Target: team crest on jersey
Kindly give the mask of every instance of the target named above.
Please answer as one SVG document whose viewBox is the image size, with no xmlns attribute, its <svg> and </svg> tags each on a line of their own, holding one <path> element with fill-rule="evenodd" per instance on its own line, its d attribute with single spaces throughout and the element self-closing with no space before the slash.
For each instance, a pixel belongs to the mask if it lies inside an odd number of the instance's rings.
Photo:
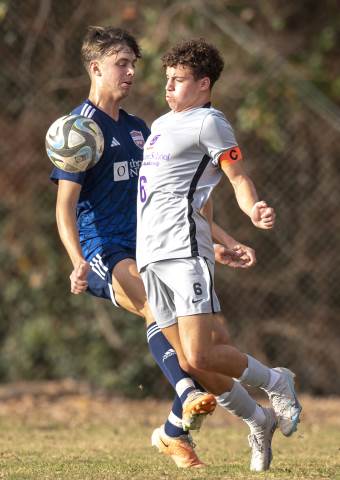
<svg viewBox="0 0 340 480">
<path fill-rule="evenodd" d="M 143 135 L 141 131 L 138 131 L 134 130 L 130 132 L 130 134 L 135 144 L 141 149 L 143 149 L 145 143 Z"/>
</svg>

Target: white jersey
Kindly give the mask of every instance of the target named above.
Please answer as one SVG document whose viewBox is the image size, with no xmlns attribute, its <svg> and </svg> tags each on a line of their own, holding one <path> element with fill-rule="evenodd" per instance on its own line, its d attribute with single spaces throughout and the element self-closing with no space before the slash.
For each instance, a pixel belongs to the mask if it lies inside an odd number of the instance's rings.
<svg viewBox="0 0 340 480">
<path fill-rule="evenodd" d="M 137 263 L 139 270 L 150 263 L 162 260 L 200 256 L 205 257 L 214 263 L 214 253 L 209 223 L 200 213 L 201 208 L 205 205 L 213 189 L 218 183 L 222 175 L 218 160 L 221 153 L 231 149 L 237 145 L 232 128 L 221 111 L 213 109 L 209 105 L 180 112 L 170 112 L 160 117 L 152 124 L 151 133 L 145 145 L 143 161 L 139 174 L 139 188 L 137 214 Z"/>
</svg>

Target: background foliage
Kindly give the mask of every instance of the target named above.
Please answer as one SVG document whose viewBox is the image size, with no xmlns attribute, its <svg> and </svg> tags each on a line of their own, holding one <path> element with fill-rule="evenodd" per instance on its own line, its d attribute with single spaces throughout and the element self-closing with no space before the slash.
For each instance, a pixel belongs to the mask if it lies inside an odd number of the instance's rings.
<svg viewBox="0 0 340 480">
<path fill-rule="evenodd" d="M 86 98 L 89 84 L 79 58 L 80 43 L 87 25 L 93 24 L 122 26 L 132 31 L 142 43 L 144 57 L 138 66 L 138 80 L 124 108 L 150 121 L 167 110 L 163 99 L 164 79 L 159 57 L 171 44 L 182 38 L 205 37 L 222 51 L 226 64 L 222 78 L 214 89 L 214 105 L 223 111 L 233 124 L 260 195 L 276 207 L 279 223 L 274 232 L 256 231 L 237 207 L 230 187 L 223 181 L 215 195 L 215 218 L 236 238 L 257 248 L 258 264 L 252 271 L 236 271 L 218 268 L 216 287 L 234 337 L 241 347 L 273 365 L 284 364 L 294 369 L 298 375 L 301 389 L 316 394 L 340 393 L 339 340 L 339 231 L 339 171 L 340 91 L 339 52 L 340 11 L 336 0 L 298 2 L 273 0 L 249 1 L 123 1 L 97 0 L 95 5 L 85 0 L 0 0 L 1 55 L 0 90 L 1 167 L 0 180 L 0 283 L 0 381 L 70 377 L 135 396 L 150 394 L 164 395 L 167 387 L 147 351 L 142 321 L 112 307 L 109 303 L 85 296 L 72 297 L 69 293 L 70 264 L 57 237 L 54 214 L 55 188 L 48 180 L 50 165 L 44 151 L 44 135 L 50 123 Z"/>
</svg>

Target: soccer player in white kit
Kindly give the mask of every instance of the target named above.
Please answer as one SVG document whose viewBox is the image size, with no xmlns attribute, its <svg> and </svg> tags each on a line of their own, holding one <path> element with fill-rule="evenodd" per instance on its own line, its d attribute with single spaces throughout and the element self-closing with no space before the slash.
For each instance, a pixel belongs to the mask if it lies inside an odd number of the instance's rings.
<svg viewBox="0 0 340 480">
<path fill-rule="evenodd" d="M 178 466 L 185 468 L 198 467 L 204 465 L 196 455 L 189 434 L 183 430 L 184 423 L 188 429 L 198 428 L 204 415 L 215 407 L 216 401 L 213 395 L 201 391 L 191 378 L 185 364 L 179 365 L 176 353 L 155 323 L 146 302 L 144 286 L 138 274 L 135 261 L 136 217 L 136 203 L 139 166 L 142 162 L 144 141 L 150 133 L 143 120 L 124 111 L 120 104 L 128 94 L 134 82 L 135 64 L 141 53 L 135 38 L 127 31 L 110 26 L 90 26 L 83 40 L 82 49 L 82 59 L 91 81 L 89 97 L 73 111 L 96 121 L 103 131 L 105 145 L 104 154 L 95 167 L 85 172 L 71 173 L 55 168 L 50 178 L 58 184 L 58 192 L 56 209 L 58 229 L 74 268 L 70 276 L 72 294 L 79 294 L 86 291 L 97 297 L 103 298 L 145 319 L 149 349 L 160 368 L 176 391 L 175 399 L 169 416 L 162 427 L 168 438 L 165 454 L 172 457 Z M 220 245 L 215 246 L 217 260 L 236 268 L 247 268 L 255 263 L 255 254 L 251 248 L 239 244 L 216 224 L 212 225 Z"/>
<path fill-rule="evenodd" d="M 270 369 L 251 356 L 241 352 L 231 344 L 227 330 L 216 339 L 215 331 L 223 322 L 219 302 L 214 290 L 214 253 L 209 222 L 201 210 L 208 209 L 210 194 L 224 173 L 232 184 L 237 201 L 242 211 L 248 215 L 255 226 L 262 229 L 272 229 L 275 222 L 275 212 L 265 201 L 259 201 L 254 184 L 244 170 L 242 155 L 230 124 L 221 112 L 211 107 L 211 89 L 223 69 L 223 61 L 217 49 L 201 40 L 180 43 L 162 58 L 167 77 L 166 98 L 171 110 L 153 123 L 150 135 L 145 145 L 143 162 L 139 175 L 139 190 L 137 224 L 137 264 L 145 286 L 150 307 L 159 326 L 180 357 L 184 357 L 196 372 L 196 379 L 215 395 L 219 389 L 212 379 L 229 378 L 230 390 L 217 397 L 218 403 L 243 419 L 250 427 L 249 443 L 252 449 L 251 470 L 260 471 L 268 469 L 272 460 L 271 442 L 277 423 L 284 435 L 289 436 L 296 430 L 301 410 L 294 388 L 294 374 L 285 368 Z M 268 394 L 272 408 L 261 408 L 249 395 L 242 384 L 260 388 Z M 162 431 L 156 431 L 155 435 L 162 440 Z"/>
</svg>

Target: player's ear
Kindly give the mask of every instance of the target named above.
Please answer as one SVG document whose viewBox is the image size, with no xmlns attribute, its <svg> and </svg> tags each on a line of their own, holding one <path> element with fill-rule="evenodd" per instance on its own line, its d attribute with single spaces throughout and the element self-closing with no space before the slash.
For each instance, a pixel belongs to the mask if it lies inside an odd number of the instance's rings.
<svg viewBox="0 0 340 480">
<path fill-rule="evenodd" d="M 100 66 L 97 60 L 94 60 L 90 62 L 89 68 L 91 73 L 96 76 L 100 76 L 102 75 Z"/>
<path fill-rule="evenodd" d="M 200 82 L 201 82 L 201 88 L 203 91 L 210 90 L 210 82 L 211 84 L 209 77 L 206 77 L 202 78 Z"/>
</svg>

